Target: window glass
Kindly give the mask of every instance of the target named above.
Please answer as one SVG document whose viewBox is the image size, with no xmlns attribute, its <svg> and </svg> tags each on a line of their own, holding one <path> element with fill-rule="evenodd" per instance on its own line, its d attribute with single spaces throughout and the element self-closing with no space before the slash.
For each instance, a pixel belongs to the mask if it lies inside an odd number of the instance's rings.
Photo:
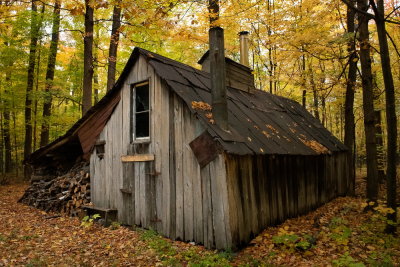
<svg viewBox="0 0 400 267">
<path fill-rule="evenodd" d="M 149 85 L 148 83 L 142 84 L 132 87 L 133 104 L 134 103 L 132 115 L 133 115 L 132 122 L 132 128 L 133 132 L 132 135 L 134 140 L 140 138 L 146 138 L 150 136 L 150 113 L 149 90 Z"/>
<path fill-rule="evenodd" d="M 135 100 L 136 112 L 148 111 L 149 109 L 149 89 L 148 84 L 138 87 L 136 87 L 136 96 Z"/>
</svg>

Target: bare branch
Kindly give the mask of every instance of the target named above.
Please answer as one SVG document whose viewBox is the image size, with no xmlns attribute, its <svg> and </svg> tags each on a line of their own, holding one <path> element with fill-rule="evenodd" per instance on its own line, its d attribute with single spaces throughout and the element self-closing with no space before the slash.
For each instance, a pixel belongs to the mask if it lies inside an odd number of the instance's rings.
<svg viewBox="0 0 400 267">
<path fill-rule="evenodd" d="M 386 20 L 394 13 L 398 10 L 400 9 L 400 6 L 396 7 L 385 17 L 385 21 Z"/>
<path fill-rule="evenodd" d="M 344 3 L 350 8 L 356 11 L 357 12 L 362 14 L 366 16 L 370 19 L 374 19 L 375 21 L 375 15 L 372 14 L 366 11 L 360 9 L 356 7 L 348 0 L 340 0 Z"/>
<path fill-rule="evenodd" d="M 386 34 L 390 40 L 392 44 L 395 49 L 395 50 L 397 54 L 399 58 L 400 56 L 400 54 L 398 49 L 394 41 L 387 31 L 386 30 Z"/>
</svg>

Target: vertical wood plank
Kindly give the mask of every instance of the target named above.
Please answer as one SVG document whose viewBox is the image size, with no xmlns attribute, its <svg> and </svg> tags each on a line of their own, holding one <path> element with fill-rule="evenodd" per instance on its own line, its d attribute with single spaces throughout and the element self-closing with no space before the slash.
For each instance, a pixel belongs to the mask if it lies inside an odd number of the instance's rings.
<svg viewBox="0 0 400 267">
<path fill-rule="evenodd" d="M 203 230 L 204 236 L 204 244 L 206 247 L 213 248 L 215 247 L 214 234 L 213 217 L 212 196 L 211 192 L 210 169 L 210 164 L 201 169 L 202 188 L 203 196 L 203 212 L 204 232 Z"/>
<path fill-rule="evenodd" d="M 284 208 L 283 204 L 284 198 L 284 185 L 282 181 L 282 172 L 281 174 L 282 159 L 280 156 L 276 156 L 275 161 L 276 170 L 281 170 L 275 173 L 275 180 L 277 196 L 277 201 L 278 221 L 283 223 L 284 219 Z"/>
<path fill-rule="evenodd" d="M 135 162 L 134 165 L 134 175 L 135 193 L 134 197 L 135 201 L 135 224 L 140 226 L 142 224 L 141 219 L 141 202 L 140 197 L 141 197 L 140 193 L 141 189 L 140 185 L 140 162 Z"/>
<path fill-rule="evenodd" d="M 185 231 L 184 222 L 184 186 L 183 165 L 182 136 L 183 138 L 182 127 L 182 106 L 179 99 L 173 94 L 171 101 L 174 103 L 173 108 L 173 124 L 174 134 L 175 143 L 174 141 L 175 160 L 176 194 L 176 237 L 181 240 L 185 240 L 184 229 Z M 186 174 L 185 178 L 188 176 Z"/>
<path fill-rule="evenodd" d="M 269 166 L 268 177 L 269 175 L 268 192 L 270 205 L 271 211 L 271 222 L 272 224 L 276 224 L 278 220 L 278 212 L 277 199 L 276 178 L 276 174 L 274 171 L 275 164 L 274 156 L 270 156 L 268 162 Z"/>
<path fill-rule="evenodd" d="M 180 144 L 181 149 L 182 153 L 182 168 L 184 188 L 183 193 L 184 221 L 184 239 L 187 241 L 192 241 L 194 232 L 193 213 L 193 178 L 195 174 L 192 163 L 191 158 L 192 151 L 188 144 L 192 136 L 191 133 L 191 127 L 190 118 L 189 114 L 184 112 L 185 111 L 183 105 L 180 105 L 179 108 L 181 118 L 181 140 L 184 140 Z M 177 137 L 177 142 L 179 142 L 178 139 Z"/>
<path fill-rule="evenodd" d="M 162 136 L 165 130 L 163 128 L 165 125 L 162 127 L 151 127 L 151 133 L 152 135 L 151 150 L 155 154 L 154 171 L 161 174 L 156 176 L 155 184 L 156 188 L 156 209 L 157 219 L 156 230 L 161 233 L 165 233 L 163 227 L 164 219 L 163 215 L 163 211 L 165 208 L 163 198 L 163 178 L 165 175 L 165 170 L 162 169 L 162 157 L 164 156 L 162 153 L 163 146 L 162 143 Z M 149 72 L 151 76 L 151 81 L 150 86 L 152 94 L 151 103 L 151 120 L 152 125 L 162 124 L 163 119 L 165 119 L 163 115 L 165 111 L 162 108 L 162 90 L 163 90 L 160 79 L 154 72 L 155 71 L 151 68 Z M 170 126 L 167 127 L 170 129 Z"/>
<path fill-rule="evenodd" d="M 215 244 L 216 248 L 220 249 L 228 247 L 231 245 L 231 238 L 230 233 L 229 224 L 227 220 L 229 217 L 229 213 L 227 205 L 227 200 L 226 175 L 226 171 L 223 158 L 220 154 L 215 160 L 209 163 L 210 167 L 211 179 L 211 185 L 212 205 L 214 230 L 216 234 L 214 235 L 215 239 Z"/>
<path fill-rule="evenodd" d="M 168 237 L 174 238 L 175 232 L 175 218 L 171 218 L 171 212 L 175 209 L 173 200 L 175 197 L 174 187 L 171 191 L 171 184 L 175 178 L 170 176 L 170 160 L 169 133 L 169 117 L 164 115 L 169 113 L 169 91 L 163 84 L 160 88 L 160 100 L 161 102 L 157 105 L 160 105 L 160 112 L 163 114 L 159 122 L 157 127 L 160 127 L 162 131 L 160 138 L 160 149 L 161 171 L 160 179 L 162 179 L 162 205 L 161 209 L 162 215 L 162 226 L 163 230 L 162 233 Z"/>
<path fill-rule="evenodd" d="M 237 165 L 234 157 L 228 154 L 224 154 L 227 167 L 227 184 L 228 194 L 229 212 L 230 216 L 229 221 L 232 237 L 232 244 L 239 244 L 241 240 L 240 232 L 240 228 L 243 227 L 243 223 L 242 204 L 239 198 L 240 198 L 238 191 L 238 184 Z"/>
</svg>

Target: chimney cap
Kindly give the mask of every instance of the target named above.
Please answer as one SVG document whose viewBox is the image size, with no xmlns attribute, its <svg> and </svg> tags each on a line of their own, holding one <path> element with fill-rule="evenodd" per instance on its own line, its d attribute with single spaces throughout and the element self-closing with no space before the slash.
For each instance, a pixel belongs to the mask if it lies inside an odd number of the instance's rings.
<svg viewBox="0 0 400 267">
<path fill-rule="evenodd" d="M 239 32 L 239 35 L 248 35 L 249 33 L 249 31 L 243 31 Z"/>
</svg>

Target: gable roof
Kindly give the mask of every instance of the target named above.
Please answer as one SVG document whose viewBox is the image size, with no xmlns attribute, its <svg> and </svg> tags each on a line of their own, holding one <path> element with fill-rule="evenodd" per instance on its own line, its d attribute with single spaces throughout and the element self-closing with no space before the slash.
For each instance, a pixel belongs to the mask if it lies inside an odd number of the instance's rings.
<svg viewBox="0 0 400 267">
<path fill-rule="evenodd" d="M 297 102 L 289 99 L 258 90 L 247 92 L 233 88 L 227 86 L 228 118 L 230 132 L 224 131 L 214 124 L 209 109 L 211 103 L 210 74 L 189 66 L 142 49 L 138 49 L 139 53 L 146 57 L 150 65 L 154 68 L 156 73 L 163 79 L 170 89 L 180 96 L 189 108 L 204 124 L 212 137 L 217 140 L 228 153 L 243 155 L 250 154 L 278 154 L 301 155 L 315 155 L 347 150 L 345 146 L 335 137 L 316 119 Z"/>
<path fill-rule="evenodd" d="M 211 105 L 210 74 L 184 64 L 140 48 L 136 47 L 130 57 L 117 82 L 111 90 L 63 135 L 48 145 L 41 148 L 30 155 L 26 162 L 33 162 L 47 153 L 64 145 L 70 140 L 78 136 L 81 143 L 83 155 L 88 154 L 93 147 L 98 136 L 111 115 L 120 98 L 120 91 L 124 82 L 140 55 L 144 56 L 148 62 L 169 88 L 175 92 L 186 104 L 193 114 L 202 121 L 210 135 L 221 144 L 224 150 L 230 153 L 242 155 L 253 154 L 315 155 L 346 150 L 345 146 L 335 137 L 316 119 L 295 101 L 259 90 L 254 90 L 248 93 L 231 87 L 227 87 L 228 112 L 229 132 L 224 131 L 214 124 L 210 110 Z"/>
</svg>

